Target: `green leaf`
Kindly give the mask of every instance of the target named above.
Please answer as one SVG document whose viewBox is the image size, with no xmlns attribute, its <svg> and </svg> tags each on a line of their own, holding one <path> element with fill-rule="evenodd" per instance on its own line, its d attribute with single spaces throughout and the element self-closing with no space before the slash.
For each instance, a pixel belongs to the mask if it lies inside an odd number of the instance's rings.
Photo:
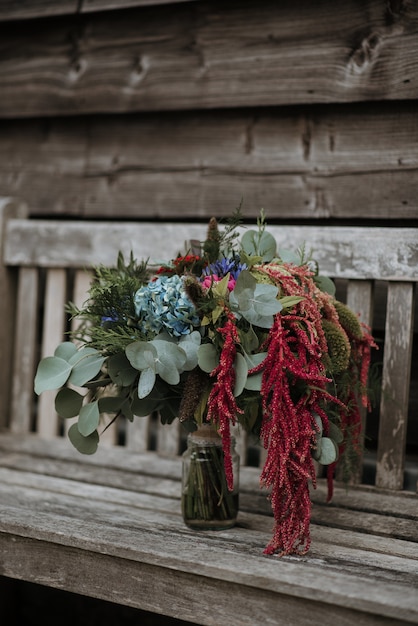
<svg viewBox="0 0 418 626">
<path fill-rule="evenodd" d="M 131 422 L 133 422 L 134 418 L 134 414 L 132 410 L 130 402 L 128 398 L 125 398 L 125 399 L 120 409 L 122 415 Z"/>
<path fill-rule="evenodd" d="M 331 295 L 331 296 L 335 296 L 336 290 L 336 288 L 334 282 L 330 278 L 326 276 L 319 275 L 314 278 L 316 284 L 319 288 L 322 291 Z"/>
<path fill-rule="evenodd" d="M 250 353 L 256 350 L 259 346 L 259 339 L 257 335 L 252 326 L 251 325 L 247 331 L 241 330 L 239 332 L 240 336 L 241 344 L 245 353 Z"/>
<path fill-rule="evenodd" d="M 65 387 L 59 391 L 55 399 L 55 408 L 58 414 L 59 415 L 64 418 L 69 418 L 76 417 L 79 413 L 81 409 L 83 401 L 83 396 L 76 391 L 69 388 Z"/>
<path fill-rule="evenodd" d="M 283 308 L 290 308 L 294 306 L 303 300 L 304 300 L 304 298 L 299 296 L 285 296 L 279 299 L 279 301 Z"/>
<path fill-rule="evenodd" d="M 247 363 L 243 355 L 237 352 L 234 363 L 235 375 L 234 396 L 239 396 L 244 389 L 247 378 L 248 372 L 248 368 Z"/>
<path fill-rule="evenodd" d="M 82 407 L 79 414 L 78 425 L 78 429 L 80 433 L 83 437 L 86 437 L 93 433 L 97 428 L 99 424 L 100 419 L 100 415 L 98 405 L 98 400 L 87 404 Z"/>
<path fill-rule="evenodd" d="M 78 351 L 77 347 L 74 343 L 70 342 L 63 342 L 59 344 L 55 350 L 54 355 L 67 361 L 69 361 Z"/>
<path fill-rule="evenodd" d="M 63 386 L 67 381 L 70 375 L 72 368 L 70 364 L 65 360 L 56 356 L 46 357 L 39 362 L 35 378 L 34 385 L 35 393 L 38 395 L 44 391 L 57 389 Z"/>
<path fill-rule="evenodd" d="M 89 455 L 95 453 L 97 449 L 99 441 L 99 436 L 97 431 L 93 432 L 89 436 L 85 437 L 79 432 L 77 424 L 73 424 L 70 428 L 68 432 L 68 436 L 70 440 L 73 445 L 80 453 Z"/>
<path fill-rule="evenodd" d="M 301 261 L 300 254 L 297 253 L 292 250 L 288 249 L 279 249 L 279 256 L 281 260 L 285 263 L 293 264 L 294 265 L 299 266 Z"/>
<path fill-rule="evenodd" d="M 332 422 L 329 422 L 329 426 L 328 433 L 329 437 L 337 444 L 341 444 L 344 440 L 344 436 L 342 431 L 337 425 Z"/>
<path fill-rule="evenodd" d="M 164 340 L 154 339 L 152 342 L 157 351 L 157 358 L 155 363 L 157 372 L 160 377 L 170 385 L 178 385 L 180 378 L 180 373 L 182 372 L 187 359 L 185 352 L 176 344 Z"/>
<path fill-rule="evenodd" d="M 106 413 L 118 413 L 120 410 L 125 400 L 125 398 L 121 396 L 101 396 L 98 401 L 98 406 L 99 414 Z"/>
<path fill-rule="evenodd" d="M 276 240 L 269 232 L 265 231 L 260 232 L 253 230 L 247 230 L 242 237 L 241 244 L 245 253 L 251 256 L 257 255 L 262 257 L 262 262 L 269 262 L 276 256 Z"/>
<path fill-rule="evenodd" d="M 334 442 L 330 438 L 326 437 L 322 437 L 321 442 L 321 452 L 318 460 L 320 464 L 324 465 L 328 465 L 336 461 L 338 457 L 338 450 Z"/>
<path fill-rule="evenodd" d="M 109 376 L 111 377 L 113 383 L 122 387 L 127 387 L 133 384 L 138 374 L 138 371 L 132 367 L 128 359 L 124 353 L 120 353 L 110 356 L 107 363 Z"/>
<path fill-rule="evenodd" d="M 201 334 L 197 331 L 193 331 L 193 332 L 180 338 L 178 345 L 185 353 L 186 357 L 186 361 L 183 367 L 183 371 L 189 371 L 193 369 L 197 366 L 198 362 L 198 352 L 201 342 Z"/>
<path fill-rule="evenodd" d="M 87 347 L 83 347 L 70 359 L 69 363 L 73 366 L 71 374 L 69 378 L 70 383 L 76 386 L 81 386 L 95 377 L 99 373 L 105 358 L 95 349 Z"/>
<path fill-rule="evenodd" d="M 150 394 L 155 384 L 156 378 L 156 371 L 152 368 L 146 368 L 141 371 L 138 383 L 138 395 L 140 399 L 144 398 Z"/>
<path fill-rule="evenodd" d="M 270 328 L 273 323 L 273 316 L 281 310 L 282 306 L 276 297 L 278 293 L 278 288 L 273 285 L 258 283 L 248 270 L 243 270 L 240 274 L 237 280 L 234 291 L 230 293 L 230 302 L 232 309 L 238 316 L 242 316 L 251 324 L 264 328 Z"/>
<path fill-rule="evenodd" d="M 212 343 L 207 343 L 200 346 L 198 350 L 198 364 L 201 370 L 207 373 L 211 373 L 219 364 L 219 356 L 217 351 L 215 347 Z"/>
<path fill-rule="evenodd" d="M 136 369 L 140 371 L 147 368 L 155 368 L 155 361 L 157 357 L 157 351 L 151 342 L 136 341 L 128 345 L 125 350 L 126 355 L 131 365 Z"/>
<path fill-rule="evenodd" d="M 137 396 L 133 400 L 131 406 L 132 411 L 135 416 L 141 417 L 150 415 L 153 411 L 157 409 L 160 398 L 155 396 L 153 393 L 142 399 Z"/>
<path fill-rule="evenodd" d="M 263 372 L 261 370 L 259 373 L 253 374 L 248 375 L 245 385 L 245 389 L 256 391 L 260 391 L 261 389 Z M 265 352 L 263 353 L 249 354 L 245 353 L 245 358 L 249 369 L 251 369 L 262 363 L 268 354 Z"/>
</svg>

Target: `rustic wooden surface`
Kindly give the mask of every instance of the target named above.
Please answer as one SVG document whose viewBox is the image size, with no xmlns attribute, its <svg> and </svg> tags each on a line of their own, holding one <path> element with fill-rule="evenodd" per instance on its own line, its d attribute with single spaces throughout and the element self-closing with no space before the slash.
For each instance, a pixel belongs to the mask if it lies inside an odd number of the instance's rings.
<svg viewBox="0 0 418 626">
<path fill-rule="evenodd" d="M 323 505 L 323 492 L 319 493 L 314 507 L 313 544 L 310 554 L 304 557 L 266 557 L 261 553 L 271 531 L 272 518 L 258 512 L 261 497 L 257 484 L 258 469 L 244 468 L 241 474 L 242 503 L 237 528 L 221 532 L 196 533 L 185 528 L 181 519 L 179 502 L 180 461 L 149 454 L 130 454 L 120 449 L 103 450 L 93 457 L 81 457 L 63 441 L 52 447 L 38 438 L 4 436 L 0 436 L 0 497 L 2 505 L 0 542 L 4 575 L 35 580 L 43 584 L 150 610 L 203 624 L 219 624 L 220 616 L 232 626 L 259 623 L 267 624 L 330 625 L 335 623 L 369 625 L 415 623 L 418 617 L 418 604 L 416 595 L 418 552 L 416 496 L 399 493 L 392 504 L 388 492 L 374 493 L 356 489 L 353 507 L 344 489 L 338 490 L 333 508 Z M 380 513 L 382 500 L 386 503 L 387 523 Z M 363 507 L 367 510 L 364 527 L 359 527 Z"/>
<path fill-rule="evenodd" d="M 182 2 L 195 2 L 201 0 L 61 0 L 58 3 L 53 0 L 25 0 L 25 2 L 15 2 L 15 0 L 2 0 L 0 7 L 0 20 L 7 21 L 19 19 L 26 19 L 64 15 L 76 14 L 135 7 L 166 4 Z"/>
<path fill-rule="evenodd" d="M 175 219 L 227 215 L 242 201 L 246 214 L 256 216 L 262 206 L 271 218 L 284 220 L 349 219 L 357 221 L 388 219 L 417 219 L 418 157 L 418 119 L 416 103 L 411 102 L 391 104 L 360 104 L 341 107 L 253 109 L 181 112 L 159 114 L 0 121 L 0 185 L 3 193 L 27 198 L 32 214 L 43 215 L 59 214 L 88 217 L 154 218 Z"/>
<path fill-rule="evenodd" d="M 137 222 L 127 222 L 36 220 L 9 220 L 7 227 L 7 234 L 4 251 L 4 259 L 7 264 L 27 266 L 36 265 L 40 267 L 87 267 L 100 264 L 115 265 L 119 249 L 128 258 L 131 250 L 137 259 L 148 259 L 153 263 L 158 264 L 184 251 L 188 241 L 195 239 L 203 241 L 207 230 L 207 223 Z M 301 246 L 317 260 L 322 273 L 338 278 L 395 280 L 402 281 L 416 281 L 418 277 L 416 271 L 418 260 L 418 228 L 376 228 L 352 227 L 286 226 L 269 226 L 268 230 L 275 236 L 279 248 L 289 248 L 295 251 Z M 256 228 L 255 223 L 249 223 L 245 228 Z"/>
<path fill-rule="evenodd" d="M 223 3 L 221 9 L 216 2 L 188 2 L 114 12 L 111 17 L 105 12 L 39 21 L 31 20 L 1 25 L 0 81 L 2 85 L 1 117 L 36 116 L 225 107 L 362 101 L 371 100 L 415 99 L 417 95 L 418 53 L 418 9 L 415 3 L 405 2 L 397 13 L 381 0 L 370 0 L 360 3 L 350 0 L 334 4 L 304 0 L 298 3 L 248 0 Z"/>
<path fill-rule="evenodd" d="M 6 426 L 9 412 L 12 381 L 11 365 L 14 352 L 13 348 L 15 328 L 15 308 L 17 285 L 16 274 L 7 269 L 4 264 L 0 261 L 0 318 L 2 322 L 0 326 L 0 362 L 10 364 L 0 368 L 0 429 Z M 0 258 L 3 258 L 4 244 L 6 237 L 5 233 L 7 221 L 12 218 L 27 218 L 28 210 L 25 204 L 13 198 L 0 197 Z"/>
</svg>

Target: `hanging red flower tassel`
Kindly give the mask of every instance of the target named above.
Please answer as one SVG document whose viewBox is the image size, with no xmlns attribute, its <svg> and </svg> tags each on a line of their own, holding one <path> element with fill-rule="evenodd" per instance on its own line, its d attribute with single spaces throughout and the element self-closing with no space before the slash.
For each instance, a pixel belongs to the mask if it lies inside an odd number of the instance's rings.
<svg viewBox="0 0 418 626">
<path fill-rule="evenodd" d="M 219 365 L 211 372 L 211 376 L 215 378 L 215 382 L 211 390 L 208 400 L 208 421 L 218 425 L 218 431 L 222 438 L 224 457 L 224 466 L 228 489 L 232 491 L 233 487 L 233 471 L 231 453 L 231 442 L 230 425 L 235 425 L 237 414 L 243 412 L 237 405 L 234 393 L 235 376 L 234 363 L 237 350 L 236 346 L 240 343 L 234 316 L 230 311 L 226 310 L 227 320 L 224 326 L 216 329 L 222 336 L 224 340 L 221 352 Z"/>
</svg>

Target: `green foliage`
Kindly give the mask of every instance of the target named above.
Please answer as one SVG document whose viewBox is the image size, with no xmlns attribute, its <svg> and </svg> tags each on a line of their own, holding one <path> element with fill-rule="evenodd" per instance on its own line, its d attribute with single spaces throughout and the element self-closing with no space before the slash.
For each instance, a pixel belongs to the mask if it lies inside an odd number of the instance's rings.
<svg viewBox="0 0 418 626">
<path fill-rule="evenodd" d="M 243 270 L 240 274 L 237 280 L 234 291 L 230 295 L 229 300 L 232 309 L 236 315 L 245 319 L 251 324 L 264 328 L 270 328 L 273 323 L 274 315 L 283 309 L 281 303 L 277 300 L 278 288 L 273 285 L 258 283 L 248 270 Z"/>
</svg>

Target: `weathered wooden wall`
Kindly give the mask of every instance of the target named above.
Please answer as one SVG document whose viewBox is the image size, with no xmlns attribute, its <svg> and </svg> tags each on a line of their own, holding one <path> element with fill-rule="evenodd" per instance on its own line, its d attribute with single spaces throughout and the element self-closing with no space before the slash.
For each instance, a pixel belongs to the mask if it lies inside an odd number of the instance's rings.
<svg viewBox="0 0 418 626">
<path fill-rule="evenodd" d="M 242 200 L 244 215 L 255 216 L 263 206 L 271 220 L 366 223 L 399 220 L 414 224 L 418 219 L 418 6 L 417 0 L 301 0 L 297 2 L 270 0 L 176 1 L 142 0 L 69 0 L 57 3 L 50 0 L 3 1 L 0 10 L 0 194 L 20 196 L 29 204 L 32 214 L 133 218 L 149 217 L 196 218 L 230 213 Z"/>
</svg>

